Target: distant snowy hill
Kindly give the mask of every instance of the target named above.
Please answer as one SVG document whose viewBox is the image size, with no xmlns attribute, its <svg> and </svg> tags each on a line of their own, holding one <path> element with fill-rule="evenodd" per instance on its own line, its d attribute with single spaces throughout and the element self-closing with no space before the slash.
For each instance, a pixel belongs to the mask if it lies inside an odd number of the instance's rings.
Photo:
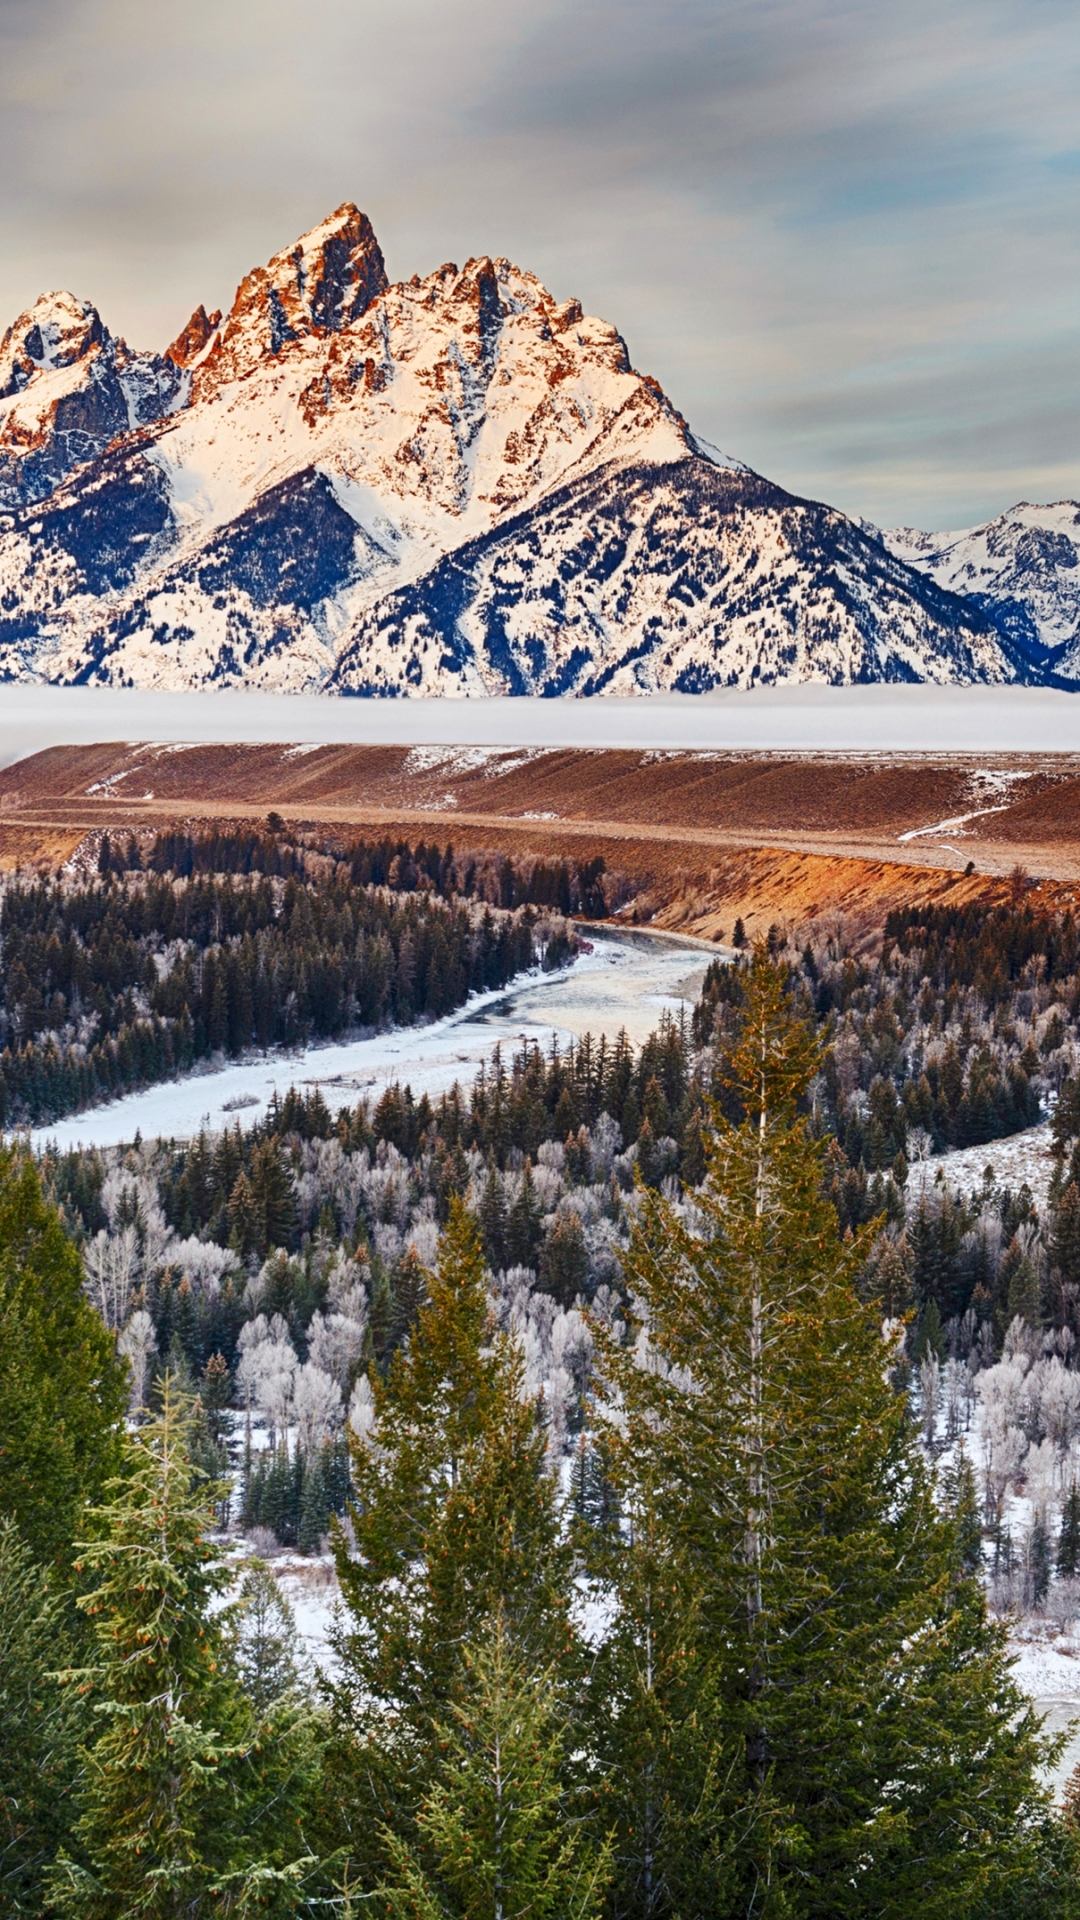
<svg viewBox="0 0 1080 1920">
<path fill-rule="evenodd" d="M 391 286 L 371 223 L 349 204 L 242 281 L 228 316 L 198 310 L 165 354 L 138 354 L 110 335 L 93 307 L 66 294 L 45 295 L 0 342 L 0 677 L 174 688 L 235 685 L 375 694 L 625 692 L 810 681 L 924 680 L 940 684 L 1001 683 L 1041 677 L 1027 638 L 927 574 L 931 567 L 829 508 L 796 499 L 697 439 L 654 381 L 633 369 L 620 334 L 505 260 L 482 258 Z"/>
<path fill-rule="evenodd" d="M 1043 506 L 1022 502 L 982 526 L 956 533 L 925 533 L 904 527 L 880 535 L 888 550 L 947 589 L 963 595 L 985 611 L 1000 629 L 1035 665 L 1067 678 L 1080 680 L 1080 502 L 1065 501 Z"/>
</svg>

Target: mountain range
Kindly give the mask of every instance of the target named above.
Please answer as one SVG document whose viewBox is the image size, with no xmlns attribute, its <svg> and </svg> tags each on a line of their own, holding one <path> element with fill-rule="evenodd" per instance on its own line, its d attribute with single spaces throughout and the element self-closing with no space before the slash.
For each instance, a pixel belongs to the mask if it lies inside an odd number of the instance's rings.
<svg viewBox="0 0 1080 1920">
<path fill-rule="evenodd" d="M 926 681 L 947 685 L 1080 679 L 1080 507 L 1022 508 L 962 537 L 882 531 L 789 493 L 698 438 L 652 378 L 635 371 L 619 332 L 502 258 L 483 257 L 391 285 L 371 222 L 351 203 L 242 280 L 228 315 L 199 308 L 165 353 L 136 352 L 110 333 L 92 305 L 65 292 L 43 295 L 0 341 L 0 678 L 172 688 L 238 686 L 364 695 L 619 694 L 805 681 Z"/>
</svg>

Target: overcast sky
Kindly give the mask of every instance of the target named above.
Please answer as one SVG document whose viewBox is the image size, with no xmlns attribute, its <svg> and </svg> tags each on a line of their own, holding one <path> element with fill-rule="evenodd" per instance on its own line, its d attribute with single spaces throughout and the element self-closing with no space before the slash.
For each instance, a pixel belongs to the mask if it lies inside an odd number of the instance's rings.
<svg viewBox="0 0 1080 1920">
<path fill-rule="evenodd" d="M 94 299 L 109 326 L 137 345 L 166 345 L 198 302 L 227 306 L 239 277 L 348 198 L 371 214 L 394 279 L 479 253 L 506 254 L 619 326 L 638 366 L 656 376 L 696 429 L 783 484 L 887 524 L 962 527 L 1018 501 L 1080 494 L 1080 5 L 1068 0 L 292 0 L 0 0 L 0 329 L 45 288 L 65 287 Z"/>
</svg>

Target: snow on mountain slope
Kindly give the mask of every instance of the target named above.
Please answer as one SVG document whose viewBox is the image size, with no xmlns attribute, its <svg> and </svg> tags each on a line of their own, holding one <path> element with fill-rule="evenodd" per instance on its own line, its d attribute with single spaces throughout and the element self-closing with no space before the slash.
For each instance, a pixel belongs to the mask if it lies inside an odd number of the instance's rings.
<svg viewBox="0 0 1080 1920">
<path fill-rule="evenodd" d="M 746 469 L 723 471 L 692 455 L 664 465 L 633 464 L 575 479 L 541 506 L 448 555 L 428 576 L 365 612 L 349 636 L 332 684 L 357 693 L 620 694 L 749 686 L 784 680 L 838 684 L 878 680 L 955 684 L 1012 682 L 1023 669 L 990 622 L 893 560 L 841 513 L 794 498 Z"/>
<path fill-rule="evenodd" d="M 1060 676 L 1080 678 L 1080 502 L 1064 501 L 1042 506 L 1022 502 L 982 526 L 954 533 L 925 533 L 906 528 L 883 532 L 881 537 L 890 552 L 934 579 L 940 585 L 963 595 L 985 610 L 995 623 L 1035 664 L 1051 666 Z"/>
<path fill-rule="evenodd" d="M 841 515 L 794 500 L 694 437 L 655 382 L 634 370 L 619 333 L 504 259 L 481 258 L 391 286 L 367 216 L 349 203 L 242 281 L 227 317 L 199 308 L 164 356 L 136 355 L 108 334 L 92 306 L 49 295 L 6 334 L 0 357 L 0 676 L 169 688 L 243 684 L 284 690 L 586 692 L 800 680 L 927 679 L 945 683 L 1030 677 L 1026 657 L 979 614 L 903 565 Z"/>
</svg>

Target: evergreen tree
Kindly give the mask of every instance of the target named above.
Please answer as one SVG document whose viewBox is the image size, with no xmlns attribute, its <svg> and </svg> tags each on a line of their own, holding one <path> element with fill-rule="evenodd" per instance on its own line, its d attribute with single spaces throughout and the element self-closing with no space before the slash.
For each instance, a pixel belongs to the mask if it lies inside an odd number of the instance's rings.
<svg viewBox="0 0 1080 1920">
<path fill-rule="evenodd" d="M 493 1164 L 489 1166 L 479 1208 L 479 1221 L 482 1234 L 485 1257 L 492 1271 L 497 1272 L 506 1267 L 508 1259 L 507 1236 L 507 1212 L 500 1179 Z"/>
<path fill-rule="evenodd" d="M 961 1442 L 958 1448 L 955 1464 L 943 1477 L 943 1490 L 945 1507 L 955 1526 L 959 1564 L 965 1575 L 976 1575 L 982 1567 L 982 1530 L 977 1486 L 973 1466 Z"/>
<path fill-rule="evenodd" d="M 541 1289 L 552 1294 L 562 1308 L 572 1307 L 578 1295 L 584 1291 L 588 1272 L 588 1255 L 580 1216 L 574 1208 L 565 1207 L 558 1212 L 545 1240 L 540 1259 L 539 1284 Z"/>
<path fill-rule="evenodd" d="M 55 1672 L 70 1655 L 69 1624 L 62 1605 L 24 1545 L 12 1520 L 0 1519 L 0 1916 L 40 1916 L 45 1906 L 44 1875 L 72 1826 L 72 1793 L 78 1771 L 78 1744 L 85 1716 L 78 1695 L 59 1686 Z"/>
<path fill-rule="evenodd" d="M 1041 1515 L 1036 1514 L 1028 1540 L 1027 1567 L 1030 1604 L 1037 1609 L 1042 1605 L 1049 1589 L 1052 1565 L 1051 1544 L 1045 1523 Z"/>
<path fill-rule="evenodd" d="M 476 1222 L 456 1199 L 409 1343 L 394 1354 L 385 1378 L 370 1376 L 372 1429 L 351 1442 L 355 1498 L 349 1508 L 351 1543 L 340 1532 L 335 1550 L 347 1621 L 334 1642 L 342 1676 L 333 1691 L 337 1738 L 331 1779 L 351 1850 L 363 1872 L 379 1870 L 370 1850 L 380 1824 L 409 1838 L 418 1803 L 430 1783 L 438 1749 L 437 1725 L 446 1719 L 463 1679 L 463 1647 L 482 1638 L 486 1622 L 500 1614 L 509 1647 L 547 1667 L 569 1659 L 574 1645 L 568 1614 L 571 1563 L 560 1537 L 558 1490 L 546 1471 L 546 1437 L 540 1408 L 525 1396 L 519 1351 L 493 1325 L 484 1256 Z"/>
<path fill-rule="evenodd" d="M 1064 1503 L 1056 1557 L 1056 1571 L 1059 1577 L 1072 1578 L 1080 1571 L 1080 1487 L 1074 1479 Z"/>
<path fill-rule="evenodd" d="M 304 1460 L 304 1473 L 297 1532 L 297 1545 L 302 1553 L 309 1554 L 317 1551 L 322 1537 L 328 1530 L 330 1509 L 323 1449 L 319 1449 L 311 1458 Z"/>
<path fill-rule="evenodd" d="M 96 1499 L 119 1459 L 121 1424 L 128 1396 L 126 1363 L 116 1357 L 114 1340 L 83 1294 L 81 1260 L 54 1207 L 46 1202 L 33 1160 L 20 1149 L 0 1147 L 0 1510 L 16 1521 L 26 1548 L 43 1561 L 64 1553 L 80 1528 L 86 1501 Z"/>
<path fill-rule="evenodd" d="M 623 1488 L 650 1514 L 656 1560 L 677 1619 L 692 1624 L 696 1666 L 681 1722 L 697 1727 L 696 1782 L 673 1770 L 663 1731 L 629 1746 L 618 1813 L 626 1912 L 645 1912 L 640 1851 L 631 1869 L 640 1800 L 708 1808 L 718 1886 L 704 1909 L 682 1873 L 688 1827 L 682 1815 L 659 1841 L 660 1912 L 886 1916 L 968 1914 L 1025 1863 L 1022 1835 L 1047 1804 L 1037 1774 L 1047 1749 L 1030 1708 L 1009 1678 L 1003 1628 L 989 1622 L 978 1584 L 959 1575 L 955 1526 L 935 1508 L 931 1480 L 887 1376 L 878 1315 L 855 1291 L 868 1254 L 868 1233 L 843 1239 L 822 1186 L 823 1150 L 798 1112 L 821 1056 L 810 1034 L 791 1016 L 783 974 L 758 951 L 746 983 L 746 1013 L 729 1065 L 738 1126 L 716 1112 L 697 1238 L 671 1206 L 649 1194 L 626 1263 L 627 1282 L 645 1317 L 634 1357 L 609 1349 L 606 1364 L 622 1396 L 622 1432 L 615 1456 Z M 628 1554 L 626 1581 L 615 1571 L 625 1662 L 596 1705 L 612 1700 L 605 1751 L 616 1765 L 622 1736 L 618 1706 L 648 1659 L 637 1566 Z"/>
<path fill-rule="evenodd" d="M 74 1848 L 60 1857 L 52 1876 L 52 1902 L 59 1913 L 83 1920 L 170 1920 L 186 1912 L 294 1912 L 314 1865 L 301 1835 L 312 1759 L 310 1731 L 296 1711 L 259 1723 L 251 1712 L 228 1654 L 228 1616 L 211 1607 L 232 1576 L 205 1537 L 210 1515 L 203 1494 L 192 1491 L 185 1414 L 165 1380 L 160 1416 L 127 1440 L 124 1476 L 111 1482 L 112 1502 L 95 1513 L 100 1536 L 81 1545 L 79 1566 L 101 1583 L 78 1602 L 92 1623 L 97 1658 L 93 1666 L 71 1674 L 71 1685 L 88 1690 L 98 1732 L 86 1754 Z"/>
<path fill-rule="evenodd" d="M 293 1613 L 272 1572 L 258 1556 L 250 1562 L 239 1591 L 235 1622 L 235 1655 L 240 1681 L 257 1714 L 262 1718 L 284 1697 L 298 1688 L 298 1643 Z"/>
<path fill-rule="evenodd" d="M 384 1835 L 390 1870 L 375 1894 L 376 1908 L 396 1920 L 480 1920 L 480 1916 L 530 1916 L 530 1920 L 599 1920 L 611 1872 L 610 1843 L 592 1837 L 565 1783 L 569 1720 L 553 1675 L 536 1670 L 513 1651 L 498 1614 L 488 1643 L 466 1649 L 463 1691 L 448 1720 L 435 1727 L 440 1760 L 418 1811 L 413 1844 L 389 1829 Z"/>
<path fill-rule="evenodd" d="M 506 1231 L 506 1249 L 508 1264 L 531 1267 L 534 1263 L 539 1230 L 540 1208 L 533 1179 L 531 1162 L 526 1160 L 519 1191 L 508 1213 Z"/>
<path fill-rule="evenodd" d="M 1002 1267 L 1001 1281 L 1006 1303 L 1003 1319 L 1003 1332 L 1018 1316 L 1029 1326 L 1036 1329 L 1041 1328 L 1040 1283 L 1037 1268 L 1028 1254 L 1014 1240 L 1007 1252 Z"/>
</svg>

